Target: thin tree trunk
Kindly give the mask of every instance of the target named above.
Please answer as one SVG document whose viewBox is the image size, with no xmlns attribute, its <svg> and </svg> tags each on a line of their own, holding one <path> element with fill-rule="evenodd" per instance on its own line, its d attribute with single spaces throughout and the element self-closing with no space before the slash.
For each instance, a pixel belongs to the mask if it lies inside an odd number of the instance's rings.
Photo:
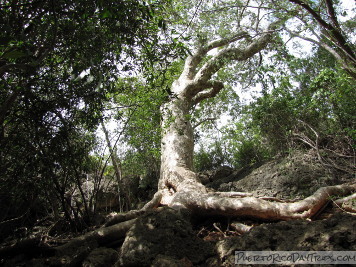
<svg viewBox="0 0 356 267">
<path fill-rule="evenodd" d="M 104 132 L 111 159 L 113 165 L 116 178 L 118 185 L 119 205 L 120 212 L 124 211 L 123 210 L 123 207 L 121 198 L 120 191 L 123 191 L 124 194 L 126 199 L 127 205 L 127 209 L 128 211 L 131 207 L 131 203 L 129 195 L 122 187 L 123 183 L 122 182 L 122 174 L 121 170 L 120 161 L 117 157 L 117 154 L 115 149 L 112 145 L 110 139 L 109 133 L 104 123 L 103 119 L 101 119 L 101 125 Z"/>
</svg>

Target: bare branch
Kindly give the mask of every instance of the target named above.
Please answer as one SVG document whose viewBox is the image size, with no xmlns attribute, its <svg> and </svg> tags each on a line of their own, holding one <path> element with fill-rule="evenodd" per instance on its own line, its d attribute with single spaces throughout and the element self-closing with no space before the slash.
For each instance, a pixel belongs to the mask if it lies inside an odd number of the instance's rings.
<svg viewBox="0 0 356 267">
<path fill-rule="evenodd" d="M 261 35 L 245 47 L 241 48 L 225 47 L 209 60 L 196 72 L 196 68 L 208 51 L 214 48 L 228 45 L 242 38 L 247 37 L 246 33 L 241 32 L 230 38 L 217 40 L 207 44 L 206 46 L 202 47 L 192 56 L 187 59 L 183 73 L 176 82 L 177 88 L 181 87 L 185 87 L 180 93 L 188 99 L 192 99 L 192 103 L 193 105 L 207 98 L 214 97 L 223 87 L 222 83 L 214 81 L 210 81 L 211 77 L 220 69 L 230 62 L 235 60 L 242 61 L 248 59 L 266 47 L 271 40 L 272 35 L 275 31 L 277 27 L 281 24 L 282 20 L 278 20 L 278 21 L 271 23 L 265 32 L 261 33 Z M 211 90 L 205 90 L 211 88 Z"/>
<path fill-rule="evenodd" d="M 195 95 L 192 100 L 192 105 L 198 104 L 200 102 L 205 99 L 214 97 L 215 96 L 219 93 L 224 86 L 222 82 L 216 81 L 209 81 L 203 84 L 206 85 L 202 87 L 198 87 L 199 92 L 196 94 Z M 206 89 L 211 88 L 210 90 L 202 90 L 199 88 L 203 88 L 205 87 Z"/>
<path fill-rule="evenodd" d="M 332 40 L 334 44 L 338 45 L 353 62 L 355 62 L 356 60 L 355 55 L 352 48 L 351 48 L 343 35 L 340 30 L 324 20 L 321 17 L 315 10 L 313 10 L 311 6 L 301 0 L 288 0 L 291 2 L 300 6 L 306 10 L 317 22 L 320 26 L 326 30 L 329 36 Z M 331 8 L 328 4 L 328 9 Z"/>
<path fill-rule="evenodd" d="M 348 72 L 352 77 L 356 79 L 356 71 L 354 65 L 354 63 L 347 60 L 337 51 L 333 48 L 324 42 L 321 42 L 317 40 L 301 35 L 298 33 L 286 29 L 287 32 L 293 36 L 308 41 L 317 45 L 323 48 L 327 51 L 341 64 L 342 68 Z"/>
<path fill-rule="evenodd" d="M 192 126 L 194 130 L 196 128 L 203 123 L 207 121 L 214 121 L 218 118 L 215 117 L 211 117 L 213 118 L 207 118 L 200 121 L 196 124 L 193 126 Z"/>
<path fill-rule="evenodd" d="M 234 60 L 241 61 L 245 60 L 251 57 L 258 52 L 265 48 L 270 41 L 272 36 L 273 30 L 269 30 L 264 33 L 257 39 L 244 48 L 232 48 L 226 47 L 228 48 L 223 49 L 209 61 L 203 65 L 196 75 L 194 80 L 199 83 L 208 81 L 212 76 L 214 74 L 225 65 L 229 62 Z"/>
<path fill-rule="evenodd" d="M 249 37 L 249 36 L 246 32 L 242 31 L 231 37 L 212 41 L 206 45 L 199 48 L 195 51 L 193 55 L 190 56 L 186 59 L 184 69 L 180 77 L 182 79 L 193 79 L 196 73 L 196 69 L 198 65 L 206 55 L 207 53 L 215 48 L 221 47 L 237 41 L 247 37 Z"/>
<path fill-rule="evenodd" d="M 209 10 L 202 11 L 202 13 L 210 14 L 211 13 L 219 12 L 229 10 L 234 8 L 239 9 L 244 8 L 244 9 L 248 8 L 257 9 L 271 10 L 275 10 L 274 8 L 266 6 L 263 6 L 262 4 L 259 6 L 255 6 L 247 4 L 241 5 L 243 4 L 240 4 L 236 5 L 228 5 L 213 9 L 209 9 Z"/>
<path fill-rule="evenodd" d="M 325 0 L 326 5 L 327 9 L 330 19 L 335 27 L 339 29 L 339 30 L 341 29 L 339 23 L 335 14 L 335 10 L 333 4 L 331 0 Z"/>
<path fill-rule="evenodd" d="M 250 37 L 247 32 L 242 31 L 233 36 L 229 38 L 225 38 L 217 40 L 215 40 L 209 43 L 204 47 L 202 48 L 207 52 L 215 48 L 224 46 L 247 37 Z"/>
</svg>

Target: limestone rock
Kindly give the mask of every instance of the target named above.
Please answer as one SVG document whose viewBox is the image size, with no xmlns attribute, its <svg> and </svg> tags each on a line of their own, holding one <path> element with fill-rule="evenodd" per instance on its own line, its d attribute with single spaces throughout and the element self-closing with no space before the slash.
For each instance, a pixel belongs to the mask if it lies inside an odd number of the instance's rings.
<svg viewBox="0 0 356 267">
<path fill-rule="evenodd" d="M 122 266 L 170 266 L 176 266 L 177 264 L 182 267 L 182 262 L 188 263 L 190 262 L 194 265 L 201 264 L 214 253 L 212 245 L 196 237 L 188 220 L 190 215 L 183 211 L 177 211 L 169 208 L 165 208 L 160 212 L 155 211 L 141 217 L 129 231 L 123 244 L 121 250 L 121 257 L 119 263 Z"/>
<path fill-rule="evenodd" d="M 84 261 L 82 265 L 84 267 L 101 267 L 112 266 L 118 259 L 118 252 L 115 250 L 110 248 L 100 247 L 98 248 L 93 250 Z"/>
<path fill-rule="evenodd" d="M 265 224 L 254 228 L 249 232 L 240 236 L 222 240 L 217 243 L 216 248 L 219 258 L 223 260 L 222 266 L 236 266 L 234 262 L 235 258 L 235 251 L 352 251 L 356 249 L 356 223 L 355 216 L 344 213 L 339 213 L 325 220 L 315 221 L 311 222 L 303 220 L 289 221 L 285 221 L 277 223 Z"/>
</svg>

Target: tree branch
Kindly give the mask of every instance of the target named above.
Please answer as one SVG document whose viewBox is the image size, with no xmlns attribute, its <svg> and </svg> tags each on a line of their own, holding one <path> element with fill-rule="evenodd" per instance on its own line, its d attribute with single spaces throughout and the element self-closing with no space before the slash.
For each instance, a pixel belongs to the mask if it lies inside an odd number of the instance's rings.
<svg viewBox="0 0 356 267">
<path fill-rule="evenodd" d="M 261 35 L 258 39 L 254 41 L 244 48 L 232 48 L 226 47 L 228 48 L 223 49 L 216 55 L 206 63 L 200 69 L 195 76 L 194 81 L 198 83 L 202 83 L 206 82 L 211 79 L 212 75 L 216 73 L 220 69 L 229 62 L 233 60 L 242 61 L 247 59 L 251 57 L 258 52 L 265 48 L 271 40 L 272 34 L 281 21 L 277 21 L 277 22 L 270 24 L 266 32 Z"/>
<path fill-rule="evenodd" d="M 224 86 L 222 82 L 216 81 L 209 81 L 203 84 L 205 85 L 201 87 L 198 88 L 200 89 L 199 92 L 195 94 L 195 95 L 192 100 L 192 105 L 195 105 L 205 99 L 214 97 L 222 90 Z M 201 88 L 205 88 L 204 87 L 207 89 L 208 88 L 212 88 L 209 90 L 204 90 L 202 92 Z"/>
<path fill-rule="evenodd" d="M 230 61 L 235 60 L 241 61 L 247 59 L 265 47 L 269 41 L 270 37 L 265 35 L 248 46 L 244 49 L 238 48 L 226 48 L 220 51 L 219 53 L 206 63 L 205 63 L 195 76 L 195 82 L 199 83 L 208 81 L 212 76 L 214 74 L 225 65 Z"/>
<path fill-rule="evenodd" d="M 288 0 L 291 2 L 300 6 L 306 10 L 318 23 L 320 26 L 326 30 L 330 37 L 337 46 L 339 46 L 352 61 L 355 62 L 356 60 L 354 53 L 352 49 L 349 45 L 345 38 L 339 30 L 329 23 L 322 19 L 320 15 L 315 11 L 306 3 L 301 0 Z M 329 5 L 331 4 L 331 8 L 332 7 L 332 3 L 327 4 L 328 12 L 330 7 Z M 333 18 L 330 19 L 333 20 Z"/>
<path fill-rule="evenodd" d="M 324 42 L 321 42 L 305 36 L 303 36 L 298 33 L 286 29 L 287 32 L 293 36 L 297 37 L 315 44 L 318 45 L 323 48 L 327 51 L 341 64 L 342 68 L 346 71 L 355 79 L 356 79 L 356 73 L 355 64 L 351 61 L 345 60 L 345 58 L 340 53 L 330 46 Z"/>
<path fill-rule="evenodd" d="M 207 121 L 214 121 L 218 118 L 213 117 L 211 118 L 207 118 L 200 121 L 196 124 L 193 126 L 193 129 L 197 128 L 198 126 Z"/>
<path fill-rule="evenodd" d="M 196 69 L 198 65 L 206 55 L 207 53 L 215 48 L 221 47 L 229 44 L 238 40 L 245 38 L 249 36 L 246 32 L 242 31 L 231 37 L 212 41 L 208 43 L 208 44 L 197 49 L 192 56 L 188 56 L 185 62 L 184 70 L 183 71 L 180 77 L 180 79 L 193 79 L 196 73 Z"/>
<path fill-rule="evenodd" d="M 333 4 L 331 0 L 325 0 L 326 5 L 328 14 L 329 14 L 330 19 L 335 27 L 339 29 L 340 30 L 341 28 L 338 21 L 336 16 L 335 11 Z"/>
</svg>

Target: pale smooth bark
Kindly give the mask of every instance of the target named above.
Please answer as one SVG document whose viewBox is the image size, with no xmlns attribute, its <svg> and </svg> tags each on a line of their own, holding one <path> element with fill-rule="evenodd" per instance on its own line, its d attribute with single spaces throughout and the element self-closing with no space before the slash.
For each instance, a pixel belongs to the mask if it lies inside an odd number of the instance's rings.
<svg viewBox="0 0 356 267">
<path fill-rule="evenodd" d="M 162 108 L 162 129 L 163 133 L 161 151 L 161 174 L 158 187 L 162 194 L 161 204 L 179 209 L 184 208 L 198 214 L 211 214 L 235 217 L 244 216 L 268 220 L 285 220 L 303 218 L 311 218 L 327 204 L 331 195 L 346 195 L 351 193 L 356 189 L 355 185 L 344 185 L 321 188 L 311 196 L 301 201 L 296 202 L 270 201 L 266 199 L 252 197 L 248 193 L 228 192 L 220 192 L 208 193 L 206 188 L 198 179 L 196 174 L 193 170 L 193 153 L 194 149 L 193 128 L 190 121 L 190 110 L 198 103 L 205 99 L 213 97 L 221 91 L 224 86 L 221 82 L 212 79 L 213 75 L 226 64 L 232 61 L 244 61 L 262 50 L 271 42 L 274 30 L 280 24 L 277 22 L 270 25 L 266 31 L 259 36 L 243 45 L 229 45 L 247 37 L 246 33 L 241 32 L 232 37 L 211 42 L 204 46 L 199 48 L 187 58 L 181 75 L 173 84 L 171 90 L 173 94 L 170 100 Z M 220 48 L 219 52 L 202 65 L 202 61 L 209 51 L 218 47 Z"/>
<path fill-rule="evenodd" d="M 197 176 L 193 171 L 193 155 L 194 147 L 193 128 L 190 121 L 190 112 L 193 106 L 205 99 L 216 96 L 224 87 L 223 83 L 212 79 L 214 74 L 228 63 L 232 61 L 241 61 L 246 60 L 262 50 L 270 43 L 273 33 L 279 22 L 271 24 L 266 31 L 254 39 L 244 43 L 244 45 L 236 45 L 236 42 L 249 37 L 245 32 L 240 32 L 230 38 L 226 38 L 213 41 L 197 49 L 192 55 L 188 56 L 185 62 L 184 68 L 180 76 L 172 85 L 171 90 L 173 94 L 170 100 L 161 108 L 162 114 L 162 131 L 163 133 L 161 147 L 161 173 L 158 187 L 163 193 L 162 204 L 169 203 L 174 195 L 178 192 L 194 192 L 203 194 L 207 192 L 204 186 L 198 181 Z M 200 66 L 207 53 L 215 48 L 220 48 L 219 52 Z"/>
<path fill-rule="evenodd" d="M 356 184 L 345 184 L 341 185 L 323 187 L 318 190 L 312 195 L 302 200 L 294 202 L 281 202 L 269 201 L 259 198 L 249 196 L 237 198 L 233 193 L 231 197 L 211 194 L 201 194 L 193 192 L 185 192 L 177 193 L 168 205 L 174 208 L 187 208 L 196 214 L 207 215 L 220 215 L 232 217 L 247 217 L 273 221 L 297 219 L 306 219 L 311 218 L 331 200 L 333 196 L 346 196 L 356 191 Z"/>
<path fill-rule="evenodd" d="M 114 169 L 114 171 L 118 185 L 118 186 L 119 208 L 121 213 L 123 210 L 122 202 L 121 200 L 120 191 L 122 188 L 122 178 L 120 162 L 118 158 L 117 159 L 117 154 L 115 149 L 112 145 L 110 140 L 110 136 L 103 119 L 101 119 L 101 124 L 105 137 L 109 151 L 111 159 Z M 130 200 L 125 191 L 124 193 L 127 199 L 125 200 L 129 203 L 127 203 L 129 210 L 130 204 Z"/>
</svg>

